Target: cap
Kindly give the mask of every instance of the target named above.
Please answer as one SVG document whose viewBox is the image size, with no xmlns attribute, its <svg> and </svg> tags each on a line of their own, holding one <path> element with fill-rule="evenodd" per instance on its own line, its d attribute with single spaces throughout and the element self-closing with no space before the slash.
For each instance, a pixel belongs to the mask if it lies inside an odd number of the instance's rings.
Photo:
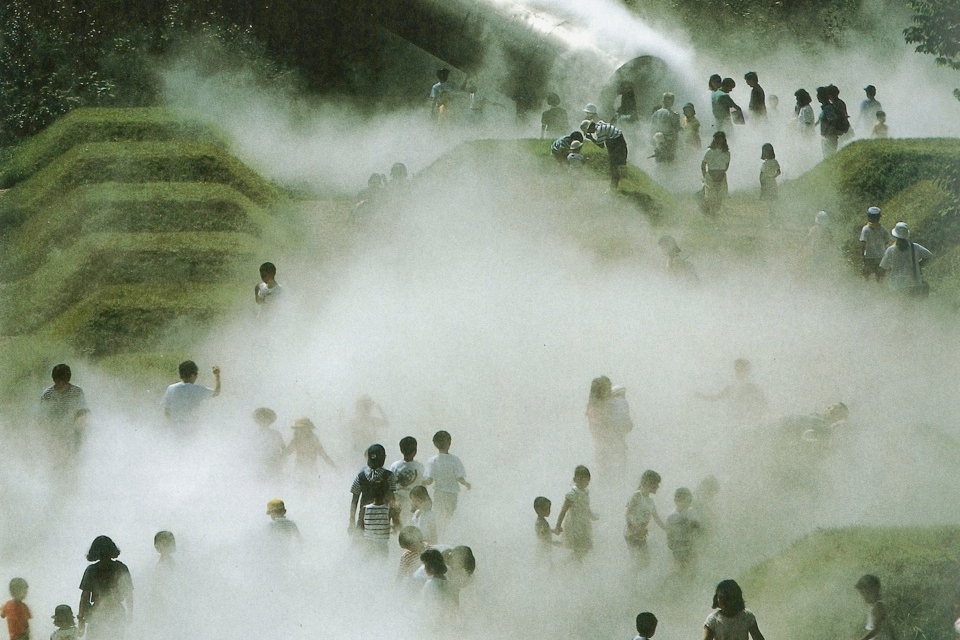
<svg viewBox="0 0 960 640">
<path fill-rule="evenodd" d="M 870 93 L 876 92 L 876 89 L 874 85 L 870 84 L 869 84 L 864 87 L 864 91 Z"/>
<path fill-rule="evenodd" d="M 589 115 L 597 115 L 598 113 L 597 106 L 593 103 L 587 103 L 582 112 Z"/>
<path fill-rule="evenodd" d="M 284 502 L 280 499 L 275 498 L 268 501 L 267 506 L 267 510 L 266 512 L 268 515 L 273 513 L 286 511 Z"/>
<path fill-rule="evenodd" d="M 573 150 L 580 150 L 583 144 L 581 141 L 577 140 L 573 140 L 570 145 L 570 149 Z"/>
<path fill-rule="evenodd" d="M 302 428 L 315 429 L 315 425 L 313 424 L 311 420 L 305 417 L 297 418 L 291 428 Z"/>
<path fill-rule="evenodd" d="M 870 217 L 880 217 L 881 213 L 880 207 L 872 206 L 867 209 L 867 215 Z"/>
<path fill-rule="evenodd" d="M 815 221 L 818 224 L 823 224 L 827 222 L 829 218 L 829 214 L 825 211 L 820 211 L 816 214 Z"/>
<path fill-rule="evenodd" d="M 897 238 L 902 239 L 909 239 L 910 234 L 908 225 L 904 222 L 898 222 L 891 231 L 892 235 Z"/>
<path fill-rule="evenodd" d="M 54 623 L 59 625 L 64 622 L 73 622 L 74 616 L 70 605 L 63 604 L 55 606 L 55 612 L 52 618 L 55 622 Z"/>
</svg>

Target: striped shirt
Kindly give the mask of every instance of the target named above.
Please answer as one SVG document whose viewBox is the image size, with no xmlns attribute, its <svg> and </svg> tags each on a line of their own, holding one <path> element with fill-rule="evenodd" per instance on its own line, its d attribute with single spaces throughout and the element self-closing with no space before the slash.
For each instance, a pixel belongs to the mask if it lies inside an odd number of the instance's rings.
<svg viewBox="0 0 960 640">
<path fill-rule="evenodd" d="M 562 155 L 564 158 L 569 153 L 572 140 L 569 136 L 564 136 L 555 140 L 551 147 L 551 154 L 555 155 Z"/>
<path fill-rule="evenodd" d="M 603 144 L 608 141 L 622 136 L 622 131 L 611 124 L 599 120 L 596 124 L 596 130 L 591 137 L 598 144 Z"/>
<path fill-rule="evenodd" d="M 364 507 L 363 521 L 364 525 L 363 537 L 368 540 L 387 542 L 389 538 L 391 528 L 390 515 L 390 507 L 386 504 L 372 504 Z"/>
</svg>

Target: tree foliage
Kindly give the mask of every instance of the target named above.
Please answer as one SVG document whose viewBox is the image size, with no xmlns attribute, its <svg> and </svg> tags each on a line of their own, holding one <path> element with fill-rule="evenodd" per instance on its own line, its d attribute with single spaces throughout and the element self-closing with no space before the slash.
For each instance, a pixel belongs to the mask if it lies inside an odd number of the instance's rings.
<svg viewBox="0 0 960 640">
<path fill-rule="evenodd" d="M 913 25 L 904 30 L 905 42 L 917 45 L 915 50 L 919 53 L 934 55 L 936 64 L 960 71 L 960 3 L 955 0 L 908 0 L 908 6 L 913 12 Z M 960 89 L 954 89 L 954 95 L 960 100 Z"/>
</svg>

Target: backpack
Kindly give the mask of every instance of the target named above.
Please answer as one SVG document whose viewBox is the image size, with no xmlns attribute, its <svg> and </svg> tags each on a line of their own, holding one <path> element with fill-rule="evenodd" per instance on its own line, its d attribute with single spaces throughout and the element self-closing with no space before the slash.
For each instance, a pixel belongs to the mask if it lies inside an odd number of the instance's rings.
<svg viewBox="0 0 960 640">
<path fill-rule="evenodd" d="M 838 111 L 838 115 L 837 120 L 835 125 L 835 129 L 838 134 L 842 135 L 846 133 L 850 130 L 849 117 Z"/>
</svg>

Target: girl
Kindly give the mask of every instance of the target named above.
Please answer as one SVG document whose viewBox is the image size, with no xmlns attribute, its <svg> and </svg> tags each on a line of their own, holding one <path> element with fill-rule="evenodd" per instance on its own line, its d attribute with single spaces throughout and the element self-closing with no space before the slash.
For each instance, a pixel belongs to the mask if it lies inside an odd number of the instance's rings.
<svg viewBox="0 0 960 640">
<path fill-rule="evenodd" d="M 93 542 L 87 555 L 87 560 L 93 564 L 89 565 L 83 575 L 80 586 L 82 593 L 78 611 L 79 633 L 83 636 L 86 625 L 90 624 L 90 632 L 86 637 L 91 640 L 97 640 L 101 638 L 122 638 L 126 612 L 124 606 L 132 610 L 133 606 L 133 588 L 128 567 L 116 559 L 121 552 L 108 536 L 98 536 Z"/>
<path fill-rule="evenodd" d="M 887 617 L 884 602 L 880 599 L 881 589 L 879 578 L 870 574 L 866 574 L 859 579 L 855 586 L 865 603 L 869 605 L 865 628 L 866 632 L 859 640 L 893 640 L 894 636 Z"/>
<path fill-rule="evenodd" d="M 699 150 L 702 146 L 700 134 L 700 122 L 696 116 L 695 108 L 692 103 L 686 103 L 683 108 L 684 117 L 681 124 L 682 128 L 682 136 L 686 147 L 690 149 Z"/>
<path fill-rule="evenodd" d="M 436 516 L 432 510 L 432 501 L 426 488 L 422 485 L 418 485 L 411 490 L 410 495 L 411 507 L 413 510 L 413 514 L 411 518 L 411 525 L 418 528 L 422 535 L 422 539 L 427 545 L 432 545 L 436 544 L 438 540 Z"/>
<path fill-rule="evenodd" d="M 726 173 L 730 163 L 731 158 L 725 134 L 723 131 L 718 131 L 713 134 L 713 139 L 704 156 L 701 165 L 701 172 L 704 184 L 705 207 L 707 215 L 717 215 L 727 195 L 728 190 Z"/>
<path fill-rule="evenodd" d="M 760 196 L 761 200 L 770 202 L 777 200 L 778 192 L 777 177 L 781 175 L 781 169 L 779 164 L 775 157 L 775 152 L 772 144 L 766 143 L 762 145 L 761 158 L 762 162 L 759 179 L 760 179 Z"/>
<path fill-rule="evenodd" d="M 292 440 L 286 445 L 283 456 L 294 455 L 295 468 L 301 479 L 312 479 L 316 474 L 318 457 L 323 459 L 333 470 L 337 470 L 335 463 L 328 455 L 317 437 L 314 433 L 315 427 L 311 420 L 305 417 L 297 419 L 292 427 L 294 434 Z"/>
<path fill-rule="evenodd" d="M 443 552 L 443 557 L 448 568 L 447 579 L 452 602 L 455 607 L 459 607 L 461 590 L 472 582 L 476 563 L 471 547 L 461 545 Z"/>
<path fill-rule="evenodd" d="M 812 137 L 814 133 L 816 120 L 812 105 L 812 98 L 806 90 L 801 88 L 794 93 L 796 99 L 795 114 L 798 132 L 805 137 Z"/>
<path fill-rule="evenodd" d="M 644 569 L 649 563 L 649 553 L 647 543 L 648 529 L 651 521 L 655 522 L 662 530 L 666 530 L 663 522 L 659 516 L 652 496 L 657 492 L 661 482 L 661 477 L 656 471 L 646 470 L 642 475 L 638 489 L 631 498 L 626 508 L 626 527 L 624 535 L 628 547 L 638 566 Z"/>
<path fill-rule="evenodd" d="M 748 633 L 752 640 L 765 640 L 759 629 L 755 616 L 751 611 L 746 609 L 741 589 L 735 581 L 729 579 L 721 582 L 717 585 L 712 605 L 715 609 L 707 618 L 704 625 L 703 640 L 747 640 Z"/>
<path fill-rule="evenodd" d="M 578 465 L 575 469 L 573 480 L 575 486 L 566 494 L 564 503 L 559 513 L 554 533 L 558 535 L 564 532 L 562 524 L 569 513 L 568 527 L 565 538 L 566 546 L 572 550 L 576 559 L 582 559 L 592 548 L 592 521 L 599 518 L 590 509 L 588 486 L 590 484 L 591 476 L 589 469 L 582 465 Z"/>
<path fill-rule="evenodd" d="M 424 584 L 422 591 L 424 602 L 430 607 L 440 609 L 451 606 L 450 592 L 446 576 L 447 568 L 442 553 L 435 549 L 427 549 L 420 556 L 423 567 L 428 578 Z M 429 613 L 437 614 L 436 610 Z"/>
</svg>

